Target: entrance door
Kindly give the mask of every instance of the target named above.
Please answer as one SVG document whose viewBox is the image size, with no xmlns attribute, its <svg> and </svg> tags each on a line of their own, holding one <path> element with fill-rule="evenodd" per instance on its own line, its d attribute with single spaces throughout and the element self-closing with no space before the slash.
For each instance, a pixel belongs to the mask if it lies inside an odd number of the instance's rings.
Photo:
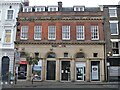
<svg viewBox="0 0 120 90">
<path fill-rule="evenodd" d="M 3 57 L 2 60 L 2 81 L 8 81 L 9 68 L 9 61 L 10 61 L 8 57 Z"/>
<path fill-rule="evenodd" d="M 71 79 L 70 76 L 70 61 L 62 61 L 61 64 L 61 80 L 68 81 L 72 80 Z"/>
<path fill-rule="evenodd" d="M 85 62 L 76 62 L 76 80 L 84 81 L 85 79 Z"/>
<path fill-rule="evenodd" d="M 47 73 L 46 80 L 55 80 L 56 68 L 56 62 L 54 61 L 47 61 Z"/>
</svg>

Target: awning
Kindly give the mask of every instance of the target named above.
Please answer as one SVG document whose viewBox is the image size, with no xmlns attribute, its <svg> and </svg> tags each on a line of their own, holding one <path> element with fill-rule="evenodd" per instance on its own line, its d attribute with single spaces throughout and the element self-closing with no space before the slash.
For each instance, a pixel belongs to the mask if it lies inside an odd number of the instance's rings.
<svg viewBox="0 0 120 90">
<path fill-rule="evenodd" d="M 19 64 L 28 64 L 28 62 L 26 61 L 20 61 Z"/>
</svg>

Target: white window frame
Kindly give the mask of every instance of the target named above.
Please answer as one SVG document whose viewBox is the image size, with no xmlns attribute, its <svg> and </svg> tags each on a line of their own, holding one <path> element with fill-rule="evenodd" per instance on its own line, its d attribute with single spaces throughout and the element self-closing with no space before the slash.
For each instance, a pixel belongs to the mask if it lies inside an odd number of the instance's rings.
<svg viewBox="0 0 120 90">
<path fill-rule="evenodd" d="M 62 40 L 70 40 L 70 26 L 68 25 L 63 25 L 62 28 Z M 69 35 L 67 35 L 67 39 L 65 33 L 69 33 Z M 63 28 L 66 27 L 66 29 Z"/>
<path fill-rule="evenodd" d="M 80 11 L 84 11 L 84 7 L 82 6 L 74 6 L 74 11 Z M 78 9 L 79 10 L 77 10 L 77 9 Z M 81 9 L 82 9 L 83 10 L 81 10 Z"/>
<path fill-rule="evenodd" d="M 28 30 L 29 30 L 29 27 L 28 26 L 21 26 L 21 35 L 20 35 L 20 38 L 21 40 L 27 40 L 28 39 Z M 24 31 L 26 29 L 27 31 L 26 31 L 23 33 L 23 27 L 24 27 Z M 25 36 L 25 33 L 27 37 L 23 38 L 23 36 Z M 27 29 L 26 28 L 27 28 Z M 23 35 L 24 34 L 24 35 Z"/>
<path fill-rule="evenodd" d="M 14 14 L 15 10 L 13 9 L 7 9 L 6 14 L 6 20 L 13 20 L 14 18 Z M 13 10 L 13 12 L 12 19 L 8 19 L 8 12 L 9 10 Z"/>
<path fill-rule="evenodd" d="M 54 7 L 50 6 L 48 7 L 48 11 L 58 11 L 58 6 L 52 6 Z M 55 7 L 56 10 L 54 10 Z"/>
<path fill-rule="evenodd" d="M 35 7 L 35 12 L 40 12 L 45 11 L 45 7 Z M 39 9 L 39 10 L 38 11 L 38 9 Z M 42 9 L 43 9 L 43 10 L 42 11 Z"/>
<path fill-rule="evenodd" d="M 28 12 L 32 12 L 32 7 L 23 7 L 23 12 Z M 27 11 L 24 10 L 27 9 Z M 29 10 L 30 8 L 30 11 Z"/>
<path fill-rule="evenodd" d="M 4 32 L 4 38 L 3 42 L 6 44 L 8 44 L 12 43 L 12 29 L 6 28 Z M 10 42 L 7 42 L 5 41 L 6 37 L 6 31 L 9 30 L 11 32 L 10 35 L 11 33 L 10 38 Z"/>
<path fill-rule="evenodd" d="M 49 26 L 48 27 L 48 40 L 55 40 L 56 38 L 56 26 L 52 25 L 51 25 Z M 54 32 L 54 38 L 51 38 L 51 34 L 52 36 Z M 50 29 L 51 27 L 55 27 L 52 29 L 51 28 L 52 32 L 51 33 Z"/>
<path fill-rule="evenodd" d="M 91 28 L 91 40 L 99 40 L 99 29 L 98 25 L 92 25 Z M 92 38 L 95 36 L 97 36 L 97 38 Z M 97 32 L 95 31 L 97 28 Z M 96 34 L 98 35 L 95 35 Z"/>
<path fill-rule="evenodd" d="M 117 17 L 117 7 L 109 7 L 109 10 L 112 10 L 115 10 L 115 15 L 111 15 L 110 12 L 110 11 L 109 12 L 109 17 Z"/>
<path fill-rule="evenodd" d="M 37 26 L 39 25 L 35 26 L 34 27 L 34 40 L 41 40 L 42 34 L 42 26 Z M 40 37 L 36 36 L 39 34 Z"/>
<path fill-rule="evenodd" d="M 118 21 L 109 21 L 109 23 L 116 23 L 117 27 L 117 33 L 115 34 L 110 34 L 113 35 L 118 35 L 119 34 L 118 25 Z M 110 31 L 111 33 L 111 29 L 110 27 Z"/>
<path fill-rule="evenodd" d="M 76 27 L 76 39 L 79 40 L 84 40 L 85 38 L 84 30 L 84 26 L 83 25 L 79 25 L 77 26 Z M 82 36 L 81 37 L 81 35 L 82 35 Z"/>
</svg>

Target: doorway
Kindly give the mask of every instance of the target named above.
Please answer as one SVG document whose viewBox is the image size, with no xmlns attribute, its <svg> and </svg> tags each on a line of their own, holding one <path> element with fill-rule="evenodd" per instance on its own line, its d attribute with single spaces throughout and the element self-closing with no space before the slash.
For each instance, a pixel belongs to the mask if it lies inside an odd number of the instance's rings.
<svg viewBox="0 0 120 90">
<path fill-rule="evenodd" d="M 8 78 L 9 72 L 9 63 L 10 59 L 7 57 L 3 57 L 2 60 L 2 81 L 8 81 L 8 80 L 9 76 Z"/>
<path fill-rule="evenodd" d="M 70 61 L 61 61 L 61 80 L 64 81 L 70 81 L 71 80 L 70 71 Z"/>
<path fill-rule="evenodd" d="M 46 80 L 55 80 L 56 70 L 56 61 L 47 61 L 47 71 L 46 75 L 47 73 Z"/>
</svg>

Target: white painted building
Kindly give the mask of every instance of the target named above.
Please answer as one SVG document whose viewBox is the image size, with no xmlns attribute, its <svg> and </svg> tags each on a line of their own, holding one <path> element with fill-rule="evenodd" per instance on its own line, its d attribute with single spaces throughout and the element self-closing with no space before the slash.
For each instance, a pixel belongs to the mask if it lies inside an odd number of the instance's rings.
<svg viewBox="0 0 120 90">
<path fill-rule="evenodd" d="M 18 15 L 18 13 L 22 4 L 21 0 L 0 0 L 0 73 L 1 79 L 6 80 L 8 80 L 8 75 L 7 75 L 9 72 L 14 73 L 14 43 L 16 36 L 15 38 L 16 34 L 16 26 L 15 28 L 16 23 L 16 19 Z"/>
</svg>

